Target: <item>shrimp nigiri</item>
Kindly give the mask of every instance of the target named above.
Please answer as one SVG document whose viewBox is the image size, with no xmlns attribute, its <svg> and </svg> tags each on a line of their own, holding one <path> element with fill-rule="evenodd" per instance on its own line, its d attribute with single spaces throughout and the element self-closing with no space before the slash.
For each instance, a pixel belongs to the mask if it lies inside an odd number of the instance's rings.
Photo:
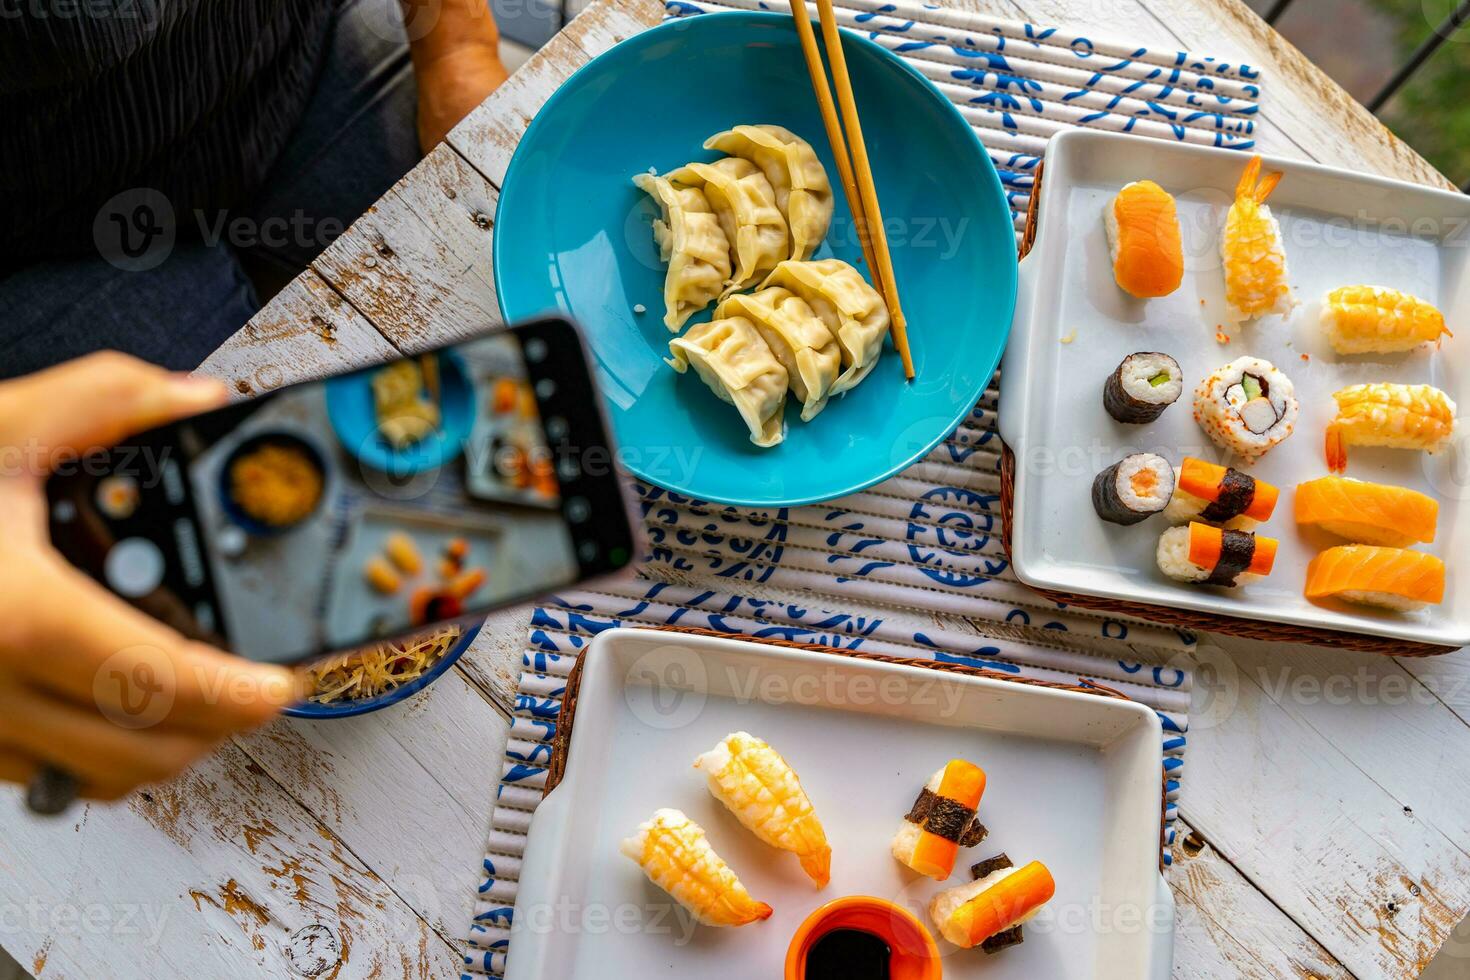
<svg viewBox="0 0 1470 980">
<path fill-rule="evenodd" d="M 1437 452 L 1447 444 L 1455 429 L 1456 404 L 1444 392 L 1432 386 L 1382 383 L 1352 385 L 1334 393 L 1338 414 L 1326 429 L 1325 449 L 1327 464 L 1333 472 L 1342 473 L 1346 466 L 1346 448 L 1350 445 L 1387 447 Z"/>
<path fill-rule="evenodd" d="M 1279 225 L 1265 201 L 1282 177 L 1278 171 L 1260 178 L 1261 158 L 1253 156 L 1236 188 L 1236 198 L 1226 217 L 1221 243 L 1227 309 L 1226 318 L 1235 323 L 1256 318 L 1269 313 L 1286 314 L 1295 305 L 1287 279 L 1286 257 Z"/>
<path fill-rule="evenodd" d="M 1184 269 L 1181 231 L 1174 198 L 1153 181 L 1141 180 L 1124 186 L 1104 211 L 1105 226 L 1112 256 L 1114 274 L 1119 287 L 1134 297 L 1144 298 L 1165 296 L 1175 291 L 1181 284 Z"/>
<path fill-rule="evenodd" d="M 1325 294 L 1319 319 L 1329 342 L 1336 352 L 1344 354 L 1373 353 L 1391 353 L 1407 351 L 1450 334 L 1441 311 L 1428 302 L 1401 291 L 1383 287 L 1362 285 L 1340 287 Z"/>
<path fill-rule="evenodd" d="M 1344 545 L 1327 549 L 1312 559 L 1308 566 L 1305 593 L 1308 599 L 1332 598 L 1400 611 L 1412 611 L 1443 601 L 1446 570 L 1443 560 L 1430 554 L 1410 550 L 1363 545 Z"/>
<path fill-rule="evenodd" d="M 796 853 L 803 868 L 819 889 L 829 882 L 831 852 L 823 828 L 797 775 L 780 754 L 764 741 L 743 731 L 730 734 L 695 760 L 694 767 L 706 772 L 710 792 L 726 806 L 746 828 L 768 845 Z"/>
<path fill-rule="evenodd" d="M 648 878 L 690 911 L 699 922 L 713 926 L 738 926 L 771 917 L 773 909 L 768 905 L 754 900 L 736 875 L 708 843 L 703 829 L 678 809 L 660 809 L 638 827 L 634 835 L 621 841 L 620 851 L 639 864 Z"/>
</svg>

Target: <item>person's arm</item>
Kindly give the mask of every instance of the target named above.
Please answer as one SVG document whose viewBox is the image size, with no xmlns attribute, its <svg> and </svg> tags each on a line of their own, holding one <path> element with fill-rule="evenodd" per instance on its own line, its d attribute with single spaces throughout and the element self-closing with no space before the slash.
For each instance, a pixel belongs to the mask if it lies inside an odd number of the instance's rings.
<svg viewBox="0 0 1470 980">
<path fill-rule="evenodd" d="M 51 548 L 44 483 L 48 469 L 157 425 L 222 405 L 227 391 L 219 382 L 176 375 L 120 354 L 105 352 L 0 385 L 0 675 L 0 781 L 29 782 L 41 768 L 60 769 L 76 778 L 83 796 L 115 800 L 141 785 L 171 777 L 207 753 L 231 733 L 260 725 L 303 694 L 301 677 L 283 668 L 256 664 L 190 640 L 121 601 Z"/>
<path fill-rule="evenodd" d="M 421 148 L 427 152 L 444 139 L 449 130 L 508 78 L 508 73 L 499 58 L 499 32 L 486 0 L 400 0 L 418 87 L 418 131 Z"/>
</svg>

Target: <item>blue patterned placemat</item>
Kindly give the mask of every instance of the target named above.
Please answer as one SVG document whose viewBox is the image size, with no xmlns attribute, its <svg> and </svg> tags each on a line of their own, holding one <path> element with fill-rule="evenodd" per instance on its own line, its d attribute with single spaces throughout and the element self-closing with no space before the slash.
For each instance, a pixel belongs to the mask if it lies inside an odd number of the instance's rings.
<svg viewBox="0 0 1470 980">
<path fill-rule="evenodd" d="M 521 858 L 532 816 L 541 798 L 565 679 L 581 650 L 598 632 L 619 626 L 685 625 L 740 635 L 781 638 L 907 657 L 929 657 L 1066 683 L 1087 677 L 1153 707 L 1164 727 L 1161 758 L 1167 794 L 1163 860 L 1168 865 L 1185 745 L 1192 675 L 1183 666 L 1196 641 L 1188 632 L 1048 603 L 1016 581 L 1001 545 L 996 388 L 991 388 L 966 421 L 924 460 L 868 491 L 825 504 L 786 508 L 734 508 L 693 500 L 651 485 L 639 485 L 643 516 L 652 549 L 645 579 L 608 591 L 572 593 L 549 599 L 533 613 L 472 924 L 464 977 L 502 976 L 510 944 Z M 1150 48 L 902 0 L 835 0 L 839 22 L 898 53 L 937 84 L 973 125 L 1001 174 L 1020 234 L 1036 167 L 1052 134 L 1077 125 L 1237 149 L 1252 148 L 1261 81 L 1255 69 L 1202 55 Z M 789 10 L 781 0 L 669 0 L 670 17 L 731 8 Z M 935 613 L 962 617 L 983 631 L 936 626 Z"/>
</svg>

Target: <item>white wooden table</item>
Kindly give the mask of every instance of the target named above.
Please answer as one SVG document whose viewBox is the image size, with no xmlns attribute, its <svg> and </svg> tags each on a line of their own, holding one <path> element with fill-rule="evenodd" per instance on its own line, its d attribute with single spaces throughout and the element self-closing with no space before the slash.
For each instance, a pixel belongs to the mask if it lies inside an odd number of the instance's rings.
<svg viewBox="0 0 1470 980">
<path fill-rule="evenodd" d="M 331 724 L 284 720 L 237 740 L 179 779 L 112 806 L 86 806 L 57 821 L 33 818 L 8 791 L 0 841 L 0 944 L 40 977 L 206 977 L 311 974 L 311 952 L 325 952 L 321 977 L 456 977 L 497 779 L 528 615 L 522 607 L 495 615 L 457 668 L 404 707 Z M 1462 654 L 1421 661 L 1232 641 L 1202 650 L 1171 883 L 1179 904 L 1176 977 L 1416 977 L 1470 907 L 1470 663 Z M 497 318 L 489 270 L 495 196 L 518 138 L 553 88 L 591 57 L 662 16 L 656 0 L 599 0 L 539 53 L 203 367 L 246 394 L 444 342 Z M 1444 179 L 1236 0 L 948 0 L 952 5 L 1044 24 L 1065 24 L 1245 61 L 1267 72 L 1261 149 L 1444 186 Z"/>
</svg>

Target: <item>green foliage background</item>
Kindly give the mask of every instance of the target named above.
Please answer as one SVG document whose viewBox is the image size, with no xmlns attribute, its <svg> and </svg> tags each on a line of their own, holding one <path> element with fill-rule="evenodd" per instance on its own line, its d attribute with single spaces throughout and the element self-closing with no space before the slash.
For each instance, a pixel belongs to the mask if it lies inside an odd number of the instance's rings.
<svg viewBox="0 0 1470 980">
<path fill-rule="evenodd" d="M 1381 119 L 1397 134 L 1459 185 L 1470 179 L 1470 25 L 1455 32 L 1380 112 Z M 1454 9 L 1458 0 L 1370 0 L 1399 26 L 1394 40 L 1401 64 Z"/>
</svg>

